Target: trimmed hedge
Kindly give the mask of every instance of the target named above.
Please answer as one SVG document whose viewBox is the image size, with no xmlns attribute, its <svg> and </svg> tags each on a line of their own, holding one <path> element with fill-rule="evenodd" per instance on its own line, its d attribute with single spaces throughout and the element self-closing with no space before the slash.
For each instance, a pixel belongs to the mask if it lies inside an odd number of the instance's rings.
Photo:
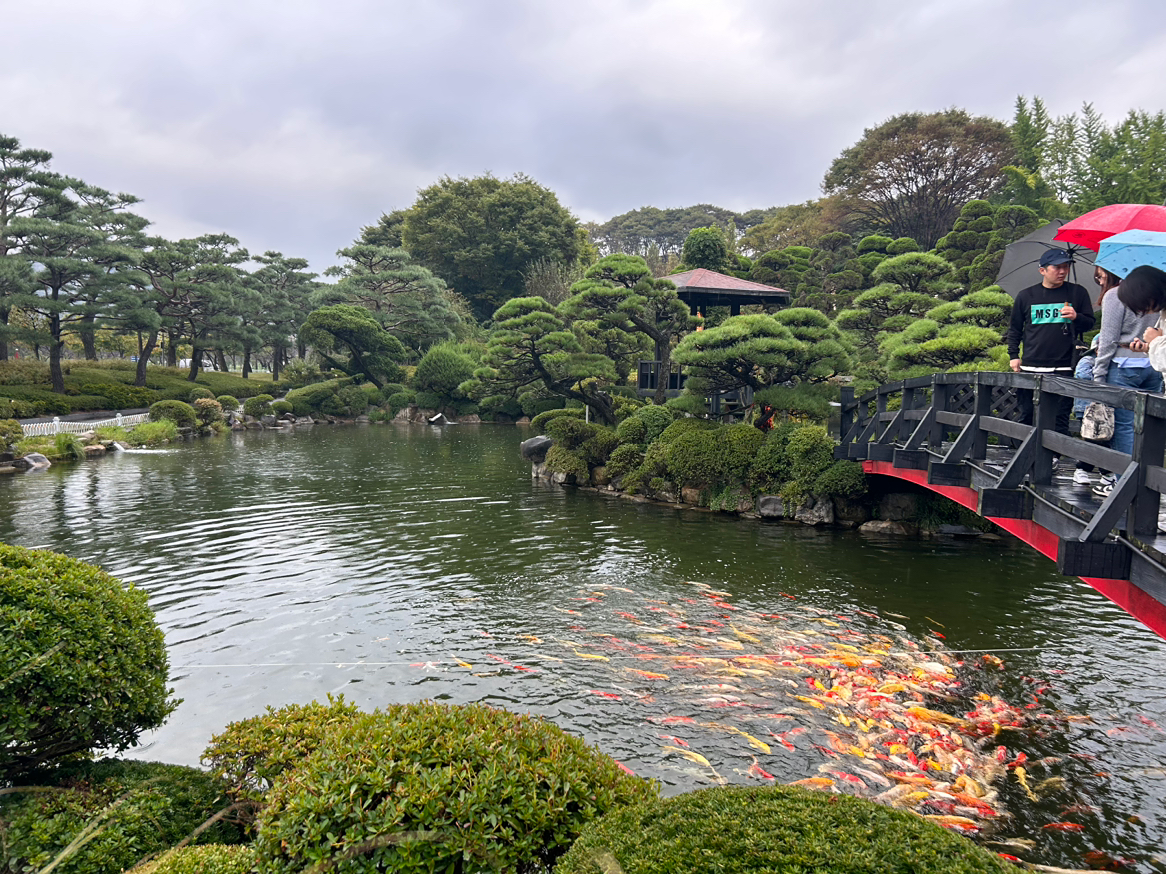
<svg viewBox="0 0 1166 874">
<path fill-rule="evenodd" d="M 271 413 L 271 402 L 275 399 L 269 394 L 259 394 L 247 399 L 243 403 L 243 410 L 246 415 L 254 418 L 258 418 Z"/>
<path fill-rule="evenodd" d="M 205 844 L 207 845 L 186 846 L 170 850 L 157 859 L 133 869 L 131 874 L 249 874 L 255 867 L 255 853 L 252 847 L 243 845 Z"/>
<path fill-rule="evenodd" d="M 163 635 L 156 623 L 144 592 L 122 583 L 99 568 L 59 554 L 0 544 L 0 627 L 6 630 L 0 637 L 0 734 L 0 780 L 13 780 L 26 771 L 83 755 L 96 748 L 124 749 L 136 743 L 141 731 L 159 726 L 179 703 L 167 697 L 168 662 Z"/>
<path fill-rule="evenodd" d="M 774 874 L 778 872 L 806 872 L 850 874 L 1014 874 L 1016 869 L 989 851 L 918 816 L 858 798 L 787 787 L 715 787 L 614 811 L 591 823 L 555 868 L 556 874 L 605 874 L 620 870 L 626 874 L 676 874 L 680 872 L 716 872 L 720 874 Z"/>
<path fill-rule="evenodd" d="M 149 409 L 148 417 L 152 421 L 157 421 L 165 419 L 173 422 L 179 428 L 194 428 L 197 424 L 197 414 L 193 406 L 183 401 L 175 399 L 169 399 L 156 402 Z"/>
<path fill-rule="evenodd" d="M 277 782 L 260 817 L 256 847 L 259 869 L 268 874 L 290 874 L 323 862 L 336 874 L 367 872 L 486 870 L 529 871 L 552 867 L 587 822 L 616 807 L 655 797 L 657 785 L 625 774 L 614 761 L 550 723 L 477 704 L 458 706 L 426 701 L 362 715 L 330 735 L 327 742 Z"/>
<path fill-rule="evenodd" d="M 6 871 L 35 871 L 45 867 L 92 823 L 100 822 L 93 837 L 68 855 L 55 870 L 64 874 L 118 874 L 149 856 L 169 848 L 192 835 L 202 824 L 231 806 L 218 780 L 195 768 L 167 764 L 109 759 L 75 766 L 47 776 L 58 781 L 54 789 L 16 793 L 0 798 L 3 832 L 1 868 Z M 240 828 L 223 816 L 195 838 L 198 843 L 237 843 L 243 838 Z"/>
</svg>

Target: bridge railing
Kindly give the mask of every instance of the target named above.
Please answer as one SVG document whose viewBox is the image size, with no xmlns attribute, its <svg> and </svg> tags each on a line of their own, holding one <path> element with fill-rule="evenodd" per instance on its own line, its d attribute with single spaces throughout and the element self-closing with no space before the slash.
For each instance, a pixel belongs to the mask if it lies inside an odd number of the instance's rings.
<svg viewBox="0 0 1166 874">
<path fill-rule="evenodd" d="M 886 384 L 859 397 L 844 387 L 841 401 L 839 458 L 893 462 L 895 467 L 928 470 L 928 483 L 944 485 L 974 485 L 980 493 L 982 516 L 1010 516 L 1018 489 L 1052 485 L 1054 456 L 1090 463 L 1117 476 L 1116 484 L 1090 518 L 1078 538 L 1084 543 L 1101 543 L 1116 530 L 1125 536 L 1157 536 L 1160 499 L 1166 491 L 1166 396 L 1058 376 L 1021 373 L 981 372 L 933 375 Z M 1096 401 L 1134 413 L 1134 446 L 1129 454 L 1055 431 L 1057 408 L 1063 397 Z M 1033 424 L 1020 422 L 1020 392 L 1031 392 L 1034 404 Z M 999 456 L 1003 466 L 984 466 L 991 443 L 1014 449 Z"/>
<path fill-rule="evenodd" d="M 50 436 L 60 433 L 68 433 L 79 434 L 88 432 L 102 426 L 114 425 L 124 427 L 128 427 L 148 421 L 148 413 L 124 416 L 120 414 L 113 418 L 94 421 L 62 421 L 56 416 L 52 421 L 22 424 L 22 429 L 24 436 Z"/>
</svg>

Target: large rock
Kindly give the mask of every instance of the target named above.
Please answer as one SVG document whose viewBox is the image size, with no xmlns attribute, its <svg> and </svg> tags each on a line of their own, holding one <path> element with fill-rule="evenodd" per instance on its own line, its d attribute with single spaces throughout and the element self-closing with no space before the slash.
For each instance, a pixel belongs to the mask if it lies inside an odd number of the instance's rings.
<svg viewBox="0 0 1166 874">
<path fill-rule="evenodd" d="M 784 518 L 786 515 L 784 501 L 779 495 L 763 495 L 758 498 L 757 505 L 757 511 L 762 518 Z"/>
<path fill-rule="evenodd" d="M 556 484 L 561 485 L 574 485 L 576 482 L 576 475 L 572 472 L 566 472 L 556 471 L 551 474 L 551 481 Z"/>
<path fill-rule="evenodd" d="M 825 524 L 829 525 L 834 523 L 834 505 L 831 499 L 812 497 L 801 503 L 794 515 L 795 520 L 804 524 L 813 525 Z"/>
<path fill-rule="evenodd" d="M 871 520 L 859 526 L 858 531 L 865 534 L 900 536 L 910 536 L 915 533 L 912 527 L 899 521 L 881 520 Z"/>
<path fill-rule="evenodd" d="M 51 467 L 52 463 L 47 457 L 40 453 L 29 453 L 22 457 L 16 459 L 11 463 L 14 467 L 24 470 L 33 470 L 46 469 Z"/>
<path fill-rule="evenodd" d="M 684 503 L 698 506 L 702 504 L 701 495 L 701 490 L 693 487 L 683 487 L 681 490 L 681 501 Z"/>
<path fill-rule="evenodd" d="M 470 414 L 458 417 L 458 422 L 463 425 L 474 424 L 480 424 L 481 420 L 480 416 L 476 414 Z"/>
<path fill-rule="evenodd" d="M 861 502 L 842 497 L 835 497 L 833 501 L 835 518 L 835 523 L 852 528 L 867 522 L 870 518 L 870 512 L 867 506 Z"/>
<path fill-rule="evenodd" d="M 909 493 L 890 493 L 883 496 L 878 505 L 878 519 L 885 521 L 915 521 L 918 511 L 918 495 Z"/>
<path fill-rule="evenodd" d="M 88 444 L 83 447 L 83 450 L 87 458 L 99 456 L 106 454 L 106 447 L 99 443 L 95 444 Z"/>
<path fill-rule="evenodd" d="M 608 474 L 606 466 L 600 465 L 591 470 L 590 478 L 592 486 L 597 487 L 607 486 L 611 481 L 612 477 Z"/>
<path fill-rule="evenodd" d="M 545 435 L 540 435 L 527 439 L 520 444 L 520 452 L 523 458 L 537 464 L 544 462 L 547 453 L 553 444 L 553 440 Z"/>
</svg>

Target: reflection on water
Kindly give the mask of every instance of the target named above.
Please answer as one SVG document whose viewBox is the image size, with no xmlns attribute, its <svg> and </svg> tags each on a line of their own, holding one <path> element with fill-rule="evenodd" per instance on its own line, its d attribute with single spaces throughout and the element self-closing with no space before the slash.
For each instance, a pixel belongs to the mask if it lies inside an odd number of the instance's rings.
<svg viewBox="0 0 1166 874">
<path fill-rule="evenodd" d="M 1057 576 L 1052 564 L 1015 542 L 902 542 L 639 504 L 534 484 L 516 449 L 522 432 L 486 426 L 439 429 L 386 426 L 235 435 L 162 454 L 125 454 L 0 481 L 0 540 L 61 550 L 145 587 L 169 642 L 173 685 L 184 704 L 133 756 L 194 764 L 213 732 L 267 707 L 340 693 L 366 707 L 426 698 L 486 702 L 548 716 L 674 792 L 709 783 L 708 772 L 662 750 L 661 733 L 681 736 L 652 722 L 668 699 L 649 681 L 613 684 L 610 663 L 580 657 L 561 643 L 604 632 L 630 638 L 629 628 L 575 597 L 602 585 L 628 588 L 644 601 L 681 602 L 700 583 L 726 593 L 743 609 L 775 613 L 792 603 L 837 614 L 875 613 L 870 630 L 920 639 L 937 630 L 950 650 L 998 651 L 1005 664 L 1002 694 L 1015 703 L 1057 709 L 1070 716 L 1040 737 L 1008 742 L 1034 759 L 1061 760 L 1032 781 L 1056 774 L 1066 785 L 1034 804 L 1013 778 L 1000 789 L 1012 814 L 1000 834 L 1037 842 L 1028 860 L 1080 868 L 1089 849 L 1137 858 L 1142 869 L 1166 868 L 1166 644 L 1081 582 Z M 751 780 L 740 740 L 722 732 L 701 739 L 701 754 L 729 763 L 719 773 L 736 783 Z M 816 773 L 812 759 L 786 761 L 776 755 L 758 761 L 784 782 Z M 1041 828 L 1054 820 L 1084 824 L 1082 834 Z"/>
</svg>

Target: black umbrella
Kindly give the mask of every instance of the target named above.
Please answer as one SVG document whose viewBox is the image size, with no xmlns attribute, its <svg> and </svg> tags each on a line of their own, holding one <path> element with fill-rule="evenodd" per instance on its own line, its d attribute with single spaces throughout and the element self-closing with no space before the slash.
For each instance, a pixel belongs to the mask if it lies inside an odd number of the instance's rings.
<svg viewBox="0 0 1166 874">
<path fill-rule="evenodd" d="M 1050 249 L 1059 248 L 1067 251 L 1075 258 L 1070 267 L 1069 281 L 1083 286 L 1089 294 L 1091 300 L 1095 305 L 1102 291 L 1093 278 L 1093 263 L 1096 253 L 1089 249 L 1076 245 L 1055 241 L 1053 237 L 1065 222 L 1059 219 L 1050 222 L 1035 231 L 1006 247 L 1002 263 L 997 276 L 997 284 L 1015 298 L 1021 290 L 1042 281 L 1038 269 L 1040 256 Z"/>
</svg>

